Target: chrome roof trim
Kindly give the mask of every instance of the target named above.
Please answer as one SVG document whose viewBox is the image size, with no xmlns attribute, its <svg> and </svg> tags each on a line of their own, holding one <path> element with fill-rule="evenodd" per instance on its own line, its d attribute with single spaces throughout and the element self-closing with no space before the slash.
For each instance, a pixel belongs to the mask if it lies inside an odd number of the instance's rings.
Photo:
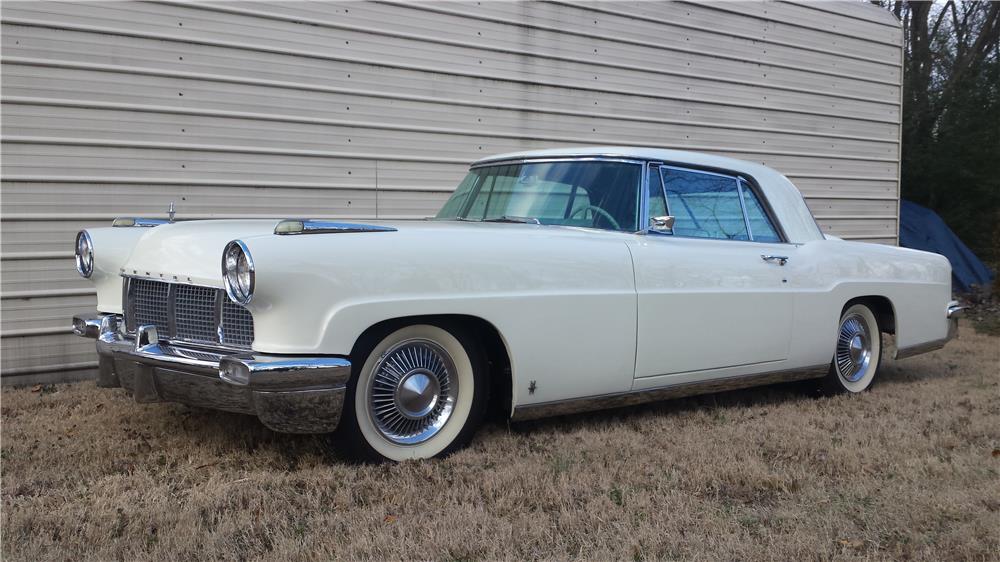
<svg viewBox="0 0 1000 562">
<path fill-rule="evenodd" d="M 536 157 L 525 156 L 510 158 L 502 156 L 495 159 L 488 158 L 476 161 L 470 165 L 470 169 L 491 166 L 531 163 L 539 163 L 573 161 L 607 161 L 637 164 L 642 164 L 645 159 L 619 154 L 588 154 L 582 153 L 578 155 L 552 156 L 540 155 Z"/>
<path fill-rule="evenodd" d="M 291 219 L 281 220 L 275 227 L 274 234 L 281 235 L 318 234 L 343 233 L 378 232 L 393 232 L 398 230 L 393 227 L 355 223 L 337 222 L 305 219 L 301 220 Z"/>
</svg>

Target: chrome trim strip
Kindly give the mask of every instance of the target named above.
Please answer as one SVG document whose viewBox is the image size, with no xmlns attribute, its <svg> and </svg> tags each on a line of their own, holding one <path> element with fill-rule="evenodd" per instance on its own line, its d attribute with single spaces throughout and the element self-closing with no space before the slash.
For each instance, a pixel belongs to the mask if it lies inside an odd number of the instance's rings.
<svg viewBox="0 0 1000 562">
<path fill-rule="evenodd" d="M 470 165 L 470 170 L 483 167 L 487 167 L 522 164 L 529 163 L 543 163 L 573 161 L 608 161 L 629 163 L 636 164 L 643 164 L 647 160 L 639 158 L 631 157 L 624 155 L 594 155 L 548 157 L 503 159 L 493 160 L 486 159 L 477 161 Z"/>
<path fill-rule="evenodd" d="M 739 199 L 740 204 L 743 215 L 745 226 L 747 230 L 749 240 L 752 241 L 754 240 L 752 229 L 747 210 L 743 186 L 744 182 L 741 177 L 737 177 L 736 180 Z"/>
<path fill-rule="evenodd" d="M 951 301 L 948 306 L 947 311 L 947 318 L 951 319 L 953 318 L 957 319 L 963 317 L 968 307 L 963 306 L 957 301 Z"/>
<path fill-rule="evenodd" d="M 830 369 L 829 364 L 797 369 L 777 371 L 757 374 L 727 377 L 695 382 L 670 385 L 657 388 L 541 403 L 525 405 L 516 407 L 512 416 L 511 421 L 521 421 L 588 411 L 631 406 L 644 403 L 717 392 L 742 389 L 756 386 L 824 377 Z"/>
<path fill-rule="evenodd" d="M 303 219 L 305 220 L 287 219 L 281 221 L 275 226 L 274 234 L 279 235 L 324 234 L 347 233 L 376 232 L 394 232 L 399 229 L 386 226 L 365 224 Z"/>
<path fill-rule="evenodd" d="M 897 348 L 893 359 L 902 359 L 929 352 L 935 351 L 942 348 L 951 338 L 949 337 L 948 337 L 903 348 Z"/>
<path fill-rule="evenodd" d="M 116 217 L 112 223 L 112 227 L 154 227 L 165 224 L 169 224 L 171 221 L 160 219 L 154 219 L 138 217 Z"/>
<path fill-rule="evenodd" d="M 642 167 L 639 189 L 639 206 L 637 220 L 637 225 L 638 229 L 636 233 L 644 235 L 650 233 L 649 200 L 649 175 L 652 169 L 652 163 L 648 161 L 644 161 Z"/>
</svg>

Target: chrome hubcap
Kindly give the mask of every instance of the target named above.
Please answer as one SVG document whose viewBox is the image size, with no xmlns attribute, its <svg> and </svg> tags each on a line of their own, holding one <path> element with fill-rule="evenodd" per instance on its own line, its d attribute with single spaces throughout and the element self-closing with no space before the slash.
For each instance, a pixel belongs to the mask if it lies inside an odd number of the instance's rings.
<svg viewBox="0 0 1000 562">
<path fill-rule="evenodd" d="M 865 320 L 861 315 L 853 314 L 843 320 L 840 330 L 836 352 L 836 367 L 840 376 L 850 382 L 855 382 L 861 379 L 867 371 L 871 358 L 871 338 L 868 332 Z"/>
<path fill-rule="evenodd" d="M 433 374 L 420 371 L 415 371 L 406 375 L 399 383 L 395 391 L 395 403 L 401 414 L 410 419 L 420 419 L 427 415 L 433 410 L 437 403 L 440 386 Z"/>
<path fill-rule="evenodd" d="M 441 346 L 430 340 L 416 339 L 398 343 L 384 353 L 375 366 L 368 388 L 368 407 L 370 416 L 381 435 L 393 443 L 409 445 L 422 443 L 437 434 L 451 416 L 458 396 L 458 383 L 455 364 L 451 357 Z"/>
</svg>

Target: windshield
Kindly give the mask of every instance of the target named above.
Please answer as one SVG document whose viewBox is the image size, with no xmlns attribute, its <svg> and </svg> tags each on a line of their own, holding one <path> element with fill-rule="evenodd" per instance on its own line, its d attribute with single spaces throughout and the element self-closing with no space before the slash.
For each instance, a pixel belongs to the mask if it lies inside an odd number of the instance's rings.
<svg viewBox="0 0 1000 562">
<path fill-rule="evenodd" d="M 596 160 L 579 161 L 532 162 L 480 167 L 472 169 L 437 215 L 437 219 L 508 222 L 519 222 L 586 227 L 620 231 L 637 231 L 641 164 Z"/>
</svg>

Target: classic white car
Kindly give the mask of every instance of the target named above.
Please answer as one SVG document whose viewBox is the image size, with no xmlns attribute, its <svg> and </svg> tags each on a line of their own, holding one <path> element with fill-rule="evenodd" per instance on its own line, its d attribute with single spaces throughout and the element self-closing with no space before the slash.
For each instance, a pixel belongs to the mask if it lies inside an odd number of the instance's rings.
<svg viewBox="0 0 1000 562">
<path fill-rule="evenodd" d="M 873 384 L 884 352 L 882 332 L 895 334 L 898 357 L 935 349 L 954 336 L 961 307 L 951 299 L 950 263 L 941 255 L 824 237 L 795 186 L 780 173 L 758 164 L 704 154 L 652 149 L 605 147 L 505 154 L 477 161 L 435 218 L 423 221 L 341 223 L 313 220 L 238 220 L 176 222 L 147 219 L 117 219 L 112 227 L 80 231 L 76 242 L 77 268 L 97 286 L 98 312 L 74 317 L 75 332 L 98 340 L 100 387 L 125 387 L 138 402 L 170 401 L 255 415 L 276 432 L 332 433 L 331 446 L 360 458 L 401 460 L 447 454 L 466 443 L 490 409 L 519 420 L 789 380 L 816 378 L 827 392 L 862 392 Z"/>
</svg>

